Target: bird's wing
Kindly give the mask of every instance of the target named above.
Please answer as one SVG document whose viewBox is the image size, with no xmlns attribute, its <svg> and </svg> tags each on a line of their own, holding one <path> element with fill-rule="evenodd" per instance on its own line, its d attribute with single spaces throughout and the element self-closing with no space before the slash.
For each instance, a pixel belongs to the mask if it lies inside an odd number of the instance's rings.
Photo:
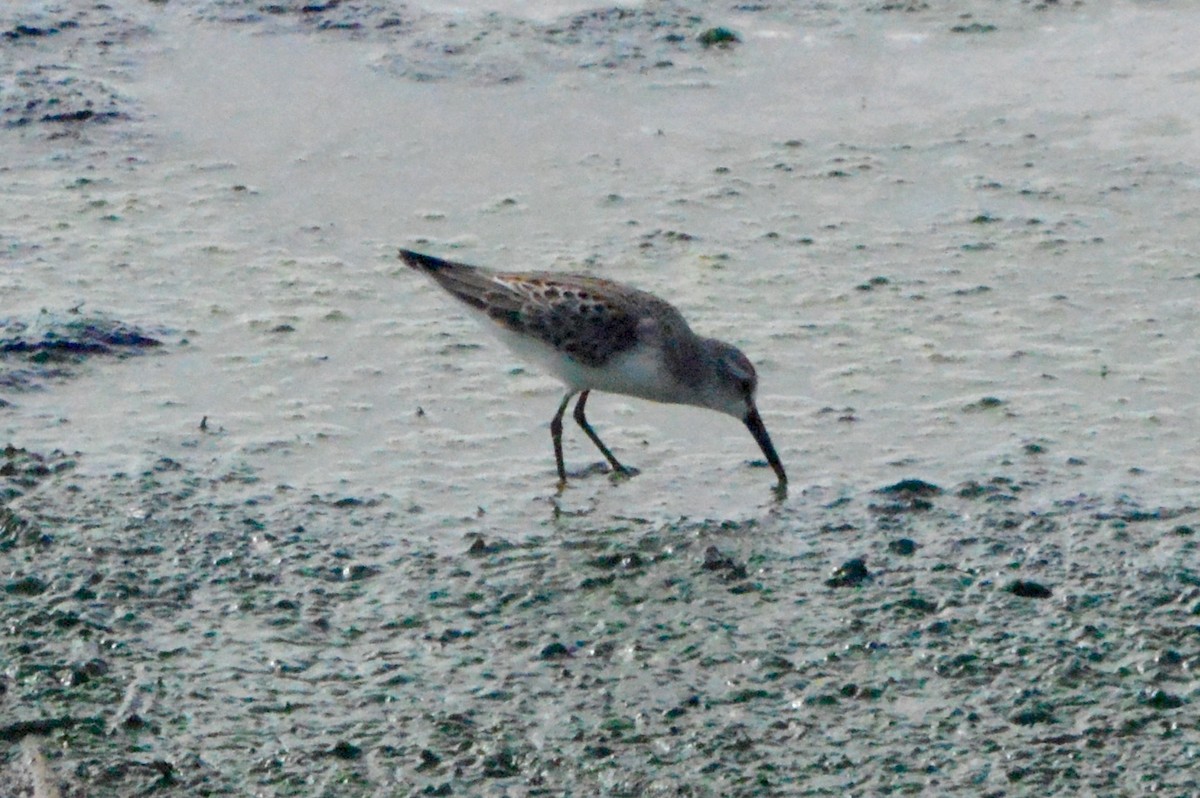
<svg viewBox="0 0 1200 798">
<path fill-rule="evenodd" d="M 630 290 L 605 280 L 585 276 L 550 273 L 497 273 L 494 279 L 524 301 L 515 314 L 506 308 L 489 311 L 490 318 L 515 330 L 531 336 L 563 352 L 584 365 L 600 366 L 612 357 L 637 345 L 645 331 L 642 321 L 645 309 Z"/>
<path fill-rule="evenodd" d="M 641 341 L 664 334 L 676 326 L 688 330 L 686 322 L 674 307 L 651 294 L 606 280 L 587 276 L 544 272 L 499 272 L 402 250 L 401 257 L 411 266 L 428 274 L 455 297 L 511 331 L 528 335 L 562 351 L 586 366 L 600 366 L 616 354 L 630 349 Z"/>
</svg>

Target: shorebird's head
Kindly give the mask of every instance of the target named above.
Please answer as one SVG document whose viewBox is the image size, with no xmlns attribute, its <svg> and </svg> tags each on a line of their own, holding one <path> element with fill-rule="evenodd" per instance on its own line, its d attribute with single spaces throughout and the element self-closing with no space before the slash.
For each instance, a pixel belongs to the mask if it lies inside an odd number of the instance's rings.
<svg viewBox="0 0 1200 798">
<path fill-rule="evenodd" d="M 745 424 L 760 447 L 767 461 L 776 473 L 781 487 L 787 484 L 786 474 L 757 409 L 755 398 L 757 387 L 757 375 L 753 365 L 741 351 L 732 345 L 713 339 L 704 339 L 703 344 L 714 368 L 712 381 L 705 392 L 704 405 L 709 408 L 738 418 Z"/>
</svg>

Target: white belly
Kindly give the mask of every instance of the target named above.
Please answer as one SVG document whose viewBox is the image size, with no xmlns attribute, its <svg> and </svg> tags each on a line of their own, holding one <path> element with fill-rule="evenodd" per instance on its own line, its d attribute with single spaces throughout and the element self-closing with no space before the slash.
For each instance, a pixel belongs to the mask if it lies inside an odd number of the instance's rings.
<svg viewBox="0 0 1200 798">
<path fill-rule="evenodd" d="M 518 356 L 534 364 L 562 381 L 572 391 L 592 390 L 628 395 L 660 402 L 680 402 L 679 393 L 674 381 L 666 370 L 660 352 L 652 347 L 636 347 L 629 352 L 616 355 L 602 367 L 590 367 L 576 361 L 543 342 L 514 332 L 490 322 L 488 328 Z"/>
</svg>

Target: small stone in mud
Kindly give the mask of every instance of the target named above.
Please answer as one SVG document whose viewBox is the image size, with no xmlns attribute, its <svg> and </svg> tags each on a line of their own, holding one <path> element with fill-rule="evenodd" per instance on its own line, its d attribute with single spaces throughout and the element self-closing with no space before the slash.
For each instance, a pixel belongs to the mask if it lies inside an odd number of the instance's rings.
<svg viewBox="0 0 1200 798">
<path fill-rule="evenodd" d="M 957 486 L 955 493 L 958 497 L 966 499 L 977 499 L 982 498 L 991 503 L 1011 502 L 1018 500 L 1014 494 L 1021 492 L 1022 487 L 1006 477 L 993 477 L 986 485 L 974 480 L 970 480 Z"/>
<path fill-rule="evenodd" d="M 1142 697 L 1142 703 L 1151 708 L 1158 710 L 1167 710 L 1176 709 L 1182 706 L 1187 702 L 1181 697 L 1164 691 L 1160 689 L 1150 692 L 1144 693 Z"/>
<path fill-rule="evenodd" d="M 486 542 L 483 536 L 477 536 L 466 552 L 468 556 L 477 557 L 496 554 L 512 548 L 513 544 L 503 539 L 490 543 Z"/>
<path fill-rule="evenodd" d="M 17 24 L 10 30 L 3 33 L 3 37 L 14 40 L 24 37 L 35 37 L 50 36 L 59 33 L 59 29 L 52 27 L 44 28 L 22 24 Z"/>
<path fill-rule="evenodd" d="M 918 595 L 913 595 L 897 602 L 895 606 L 917 613 L 919 615 L 928 615 L 937 612 L 938 608 L 936 603 Z"/>
<path fill-rule="evenodd" d="M 127 730 L 134 731 L 144 728 L 147 724 L 146 720 L 136 712 L 132 712 L 125 716 L 120 724 Z"/>
<path fill-rule="evenodd" d="M 610 570 L 619 568 L 632 570 L 642 568 L 645 564 L 643 558 L 636 553 L 615 553 L 607 555 L 602 555 L 592 560 L 590 564 L 598 568 Z"/>
<path fill-rule="evenodd" d="M 996 397 L 986 396 L 975 402 L 967 404 L 962 408 L 964 412 L 971 413 L 984 411 L 1000 407 L 1004 404 L 1004 401 Z"/>
<path fill-rule="evenodd" d="M 426 770 L 434 768 L 440 764 L 442 760 L 436 753 L 428 749 L 423 749 L 420 753 L 421 764 L 417 768 L 418 771 Z"/>
<path fill-rule="evenodd" d="M 1042 599 L 1052 597 L 1052 590 L 1037 582 L 1022 580 L 1018 580 L 1013 582 L 1006 588 L 1007 592 L 1020 597 Z"/>
<path fill-rule="evenodd" d="M 940 495 L 943 489 L 933 484 L 919 479 L 911 478 L 902 480 L 894 484 L 877 489 L 873 492 L 886 495 L 923 496 Z"/>
<path fill-rule="evenodd" d="M 955 25 L 950 28 L 950 32 L 957 33 L 979 34 L 995 32 L 998 29 L 996 25 L 989 23 L 970 22 L 972 23 Z"/>
<path fill-rule="evenodd" d="M 380 573 L 380 568 L 362 564 L 355 564 L 347 566 L 342 569 L 342 578 L 347 581 L 358 581 L 373 577 Z"/>
<path fill-rule="evenodd" d="M 48 587 L 47 583 L 38 577 L 32 576 L 25 577 L 5 584 L 4 589 L 6 593 L 14 595 L 33 596 L 42 594 Z"/>
<path fill-rule="evenodd" d="M 956 494 L 959 498 L 970 499 L 975 499 L 998 492 L 998 488 L 992 485 L 984 485 L 975 480 L 968 480 L 957 487 Z"/>
<path fill-rule="evenodd" d="M 559 642 L 555 642 L 544 647 L 538 657 L 543 660 L 557 660 L 571 657 L 571 652 L 566 646 Z"/>
<path fill-rule="evenodd" d="M 488 756 L 483 761 L 483 776 L 491 778 L 509 778 L 517 775 L 520 771 L 516 754 L 508 748 Z"/>
<path fill-rule="evenodd" d="M 601 759 L 609 757 L 613 755 L 614 751 L 611 747 L 604 745 L 589 745 L 584 747 L 584 753 L 587 757 L 595 759 Z"/>
<path fill-rule="evenodd" d="M 902 538 L 889 542 L 888 547 L 889 551 L 900 556 L 910 556 L 915 552 L 916 544 L 912 539 Z"/>
<path fill-rule="evenodd" d="M 346 741 L 340 741 L 331 749 L 330 753 L 335 757 L 346 760 L 356 760 L 360 758 L 362 754 L 362 749 L 358 746 Z"/>
<path fill-rule="evenodd" d="M 602 658 L 611 656 L 616 648 L 616 643 L 612 641 L 601 641 L 593 646 L 588 652 L 589 656 Z"/>
<path fill-rule="evenodd" d="M 747 578 L 747 570 L 745 566 L 737 563 L 730 557 L 723 554 L 714 546 L 709 546 L 705 551 L 702 569 L 713 571 L 726 571 L 722 576 L 727 582 Z"/>
<path fill-rule="evenodd" d="M 884 505 L 870 505 L 869 509 L 873 512 L 884 515 L 896 515 L 909 512 L 926 511 L 933 508 L 933 504 L 925 497 L 941 494 L 943 489 L 935 485 L 918 479 L 904 479 L 892 485 L 877 489 L 873 493 L 895 497 L 895 501 Z"/>
<path fill-rule="evenodd" d="M 741 42 L 740 37 L 732 31 L 723 27 L 715 27 L 704 31 L 698 36 L 698 40 L 705 48 L 712 47 L 728 48 Z"/>
<path fill-rule="evenodd" d="M 831 578 L 827 580 L 825 584 L 830 587 L 857 587 L 873 580 L 873 576 L 868 570 L 865 563 L 865 559 L 857 558 L 847 561 L 835 570 Z"/>
<path fill-rule="evenodd" d="M 1018 725 L 1026 726 L 1044 723 L 1055 723 L 1057 720 L 1053 713 L 1053 707 L 1046 703 L 1040 702 L 1032 708 L 1020 712 L 1013 716 L 1012 722 Z"/>
<path fill-rule="evenodd" d="M 889 278 L 882 276 L 876 276 L 871 278 L 867 282 L 857 285 L 855 290 L 864 291 L 869 291 L 873 290 L 877 287 L 881 287 L 889 284 L 890 282 Z"/>
<path fill-rule="evenodd" d="M 474 631 L 467 629 L 445 629 L 437 639 L 439 643 L 446 644 L 474 637 Z"/>
</svg>

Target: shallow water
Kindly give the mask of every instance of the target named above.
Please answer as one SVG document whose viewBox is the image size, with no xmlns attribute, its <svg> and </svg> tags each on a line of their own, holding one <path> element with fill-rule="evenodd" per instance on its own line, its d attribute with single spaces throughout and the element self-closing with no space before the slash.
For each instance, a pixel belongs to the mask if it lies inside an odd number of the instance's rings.
<svg viewBox="0 0 1200 798">
<path fill-rule="evenodd" d="M 16 311 L 79 301 L 176 326 L 189 343 L 168 359 L 55 391 L 20 430 L 35 447 L 60 443 L 57 418 L 71 418 L 76 447 L 134 460 L 163 443 L 212 458 L 248 457 L 275 480 L 322 490 L 383 491 L 442 515 L 478 505 L 517 513 L 550 488 L 552 463 L 545 428 L 559 394 L 554 382 L 529 372 L 393 259 L 398 244 L 498 267 L 588 269 L 656 291 L 678 304 L 699 331 L 735 341 L 760 365 L 763 413 L 802 496 L 806 487 L 849 492 L 914 473 L 941 482 L 980 477 L 1013 460 L 1070 489 L 1132 492 L 1149 501 L 1177 501 L 1194 487 L 1196 270 L 1189 257 L 1196 200 L 1194 90 L 1178 15 L 1125 6 L 1118 11 L 1031 15 L 990 35 L 937 36 L 921 16 L 870 14 L 806 25 L 753 13 L 738 18 L 747 47 L 695 56 L 696 65 L 622 77 L 592 70 L 533 72 L 516 45 L 499 45 L 528 75 L 510 86 L 400 80 L 387 69 L 396 43 L 198 23 L 177 8 L 145 15 L 155 32 L 122 88 L 144 105 L 148 138 L 136 163 L 25 220 L 36 229 L 71 217 L 72 270 L 22 274 L 7 303 Z M 765 474 L 738 467 L 757 452 L 737 422 L 700 411 L 598 396 L 595 421 L 645 476 L 617 491 L 591 484 L 579 490 L 590 499 L 689 514 L 737 515 L 767 501 Z M 103 200 L 121 219 L 98 222 L 78 206 Z M 203 415 L 225 433 L 216 438 L 189 435 Z M 571 460 L 589 462 L 594 454 L 573 439 Z M 1148 47 L 1179 58 L 1138 59 Z M 971 413 L 988 396 L 1001 404 Z"/>
</svg>

